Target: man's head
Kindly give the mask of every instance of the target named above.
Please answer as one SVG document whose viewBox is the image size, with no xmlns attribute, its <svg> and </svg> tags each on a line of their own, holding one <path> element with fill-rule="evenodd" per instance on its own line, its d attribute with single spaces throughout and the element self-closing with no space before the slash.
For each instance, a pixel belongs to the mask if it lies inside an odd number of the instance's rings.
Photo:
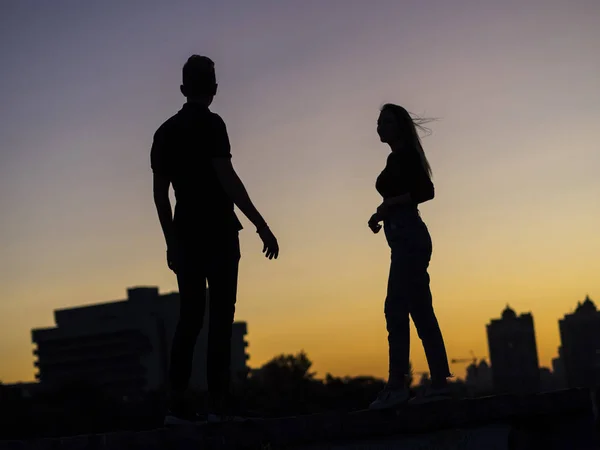
<svg viewBox="0 0 600 450">
<path fill-rule="evenodd" d="M 182 84 L 180 88 L 183 95 L 190 100 L 197 100 L 211 103 L 217 91 L 216 77 L 214 63 L 211 59 L 205 56 L 196 55 L 192 55 L 183 66 L 182 73 Z"/>
</svg>

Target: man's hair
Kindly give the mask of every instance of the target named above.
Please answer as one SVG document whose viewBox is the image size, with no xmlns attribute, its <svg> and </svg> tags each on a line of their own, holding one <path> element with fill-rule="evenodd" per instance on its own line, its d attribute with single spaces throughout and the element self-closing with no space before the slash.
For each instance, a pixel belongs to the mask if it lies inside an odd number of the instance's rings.
<svg viewBox="0 0 600 450">
<path fill-rule="evenodd" d="M 185 89 L 187 97 L 196 96 L 210 96 L 215 94 L 216 82 L 215 66 L 213 61 L 209 57 L 197 55 L 191 55 L 184 65 L 182 71 L 182 84 Z"/>
</svg>

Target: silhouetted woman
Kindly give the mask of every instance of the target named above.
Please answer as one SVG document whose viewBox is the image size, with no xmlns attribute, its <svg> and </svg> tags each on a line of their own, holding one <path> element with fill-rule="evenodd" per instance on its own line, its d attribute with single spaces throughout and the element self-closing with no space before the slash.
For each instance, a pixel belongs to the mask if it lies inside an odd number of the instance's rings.
<svg viewBox="0 0 600 450">
<path fill-rule="evenodd" d="M 432 305 L 432 297 L 429 284 L 428 266 L 432 252 L 432 242 L 429 232 L 418 211 L 418 205 L 434 198 L 434 188 L 431 178 L 431 169 L 423 151 L 417 131 L 424 121 L 414 120 L 403 107 L 387 103 L 380 111 L 377 130 L 381 140 L 392 148 L 386 166 L 377 179 L 376 188 L 383 198 L 383 202 L 369 221 L 369 226 L 374 233 L 379 233 L 382 221 L 386 238 L 391 250 L 391 261 L 385 309 L 389 346 L 389 376 L 387 386 L 370 405 L 370 409 L 382 409 L 397 406 L 409 400 L 410 393 L 407 381 L 409 370 L 409 314 L 412 319 L 424 347 L 431 375 L 431 385 L 422 399 L 428 401 L 449 396 L 447 378 L 451 377 L 443 338 Z"/>
</svg>

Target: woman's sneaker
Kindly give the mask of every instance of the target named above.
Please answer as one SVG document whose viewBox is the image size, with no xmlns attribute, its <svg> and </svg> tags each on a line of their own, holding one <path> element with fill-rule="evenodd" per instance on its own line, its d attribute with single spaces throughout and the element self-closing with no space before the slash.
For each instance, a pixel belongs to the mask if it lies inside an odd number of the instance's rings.
<svg viewBox="0 0 600 450">
<path fill-rule="evenodd" d="M 207 423 L 207 417 L 204 417 L 196 413 L 188 415 L 184 415 L 168 410 L 165 416 L 164 423 L 165 426 L 190 425 L 197 425 Z"/>
<path fill-rule="evenodd" d="M 164 419 L 164 426 L 190 425 L 194 425 L 206 423 L 207 419 L 206 415 L 200 415 L 186 403 L 180 404 L 172 404 L 169 409 L 168 409 Z"/>
<path fill-rule="evenodd" d="M 390 409 L 405 404 L 410 398 L 410 390 L 404 387 L 393 388 L 386 386 L 378 395 L 376 399 L 370 404 L 369 409 L 372 410 L 379 410 Z"/>
<path fill-rule="evenodd" d="M 226 414 L 212 414 L 212 413 L 207 415 L 207 422 L 210 423 L 234 422 L 243 422 L 249 419 L 236 415 Z"/>
<path fill-rule="evenodd" d="M 211 406 L 207 415 L 207 421 L 210 423 L 233 422 L 243 422 L 247 420 L 247 418 L 235 414 L 235 412 L 241 412 L 232 406 L 231 402 L 227 398 L 223 398 L 219 400 L 213 401 Z"/>
<path fill-rule="evenodd" d="M 421 404 L 452 399 L 452 392 L 449 386 L 437 387 L 432 387 L 428 386 L 425 390 L 424 395 L 411 399 L 410 404 Z"/>
</svg>

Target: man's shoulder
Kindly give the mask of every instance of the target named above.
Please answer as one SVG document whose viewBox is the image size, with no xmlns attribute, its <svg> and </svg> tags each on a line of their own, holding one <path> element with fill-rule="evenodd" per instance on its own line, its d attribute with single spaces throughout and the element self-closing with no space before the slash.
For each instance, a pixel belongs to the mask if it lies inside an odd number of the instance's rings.
<svg viewBox="0 0 600 450">
<path fill-rule="evenodd" d="M 225 126 L 225 123 L 222 117 L 217 113 L 209 110 L 208 119 L 210 122 L 212 126 L 219 127 Z"/>
<path fill-rule="evenodd" d="M 163 122 L 157 129 L 154 134 L 155 139 L 159 137 L 164 136 L 174 129 L 176 127 L 179 120 L 179 113 L 176 113 Z"/>
<path fill-rule="evenodd" d="M 220 127 L 225 125 L 225 123 L 221 116 L 217 113 L 209 110 L 203 111 L 199 113 L 186 114 L 184 110 L 181 110 L 170 117 L 161 124 L 155 133 L 167 133 L 175 130 L 183 123 L 195 122 L 199 124 L 207 124 L 210 126 Z"/>
<path fill-rule="evenodd" d="M 201 111 L 195 110 L 187 110 L 184 108 L 164 121 L 155 132 L 153 138 L 153 148 L 155 151 L 164 147 L 168 147 L 192 137 L 207 143 L 215 141 L 219 142 L 224 140 L 228 142 L 228 134 L 226 125 L 222 118 L 218 113 L 205 109 Z M 230 144 L 227 142 L 226 147 Z"/>
</svg>

